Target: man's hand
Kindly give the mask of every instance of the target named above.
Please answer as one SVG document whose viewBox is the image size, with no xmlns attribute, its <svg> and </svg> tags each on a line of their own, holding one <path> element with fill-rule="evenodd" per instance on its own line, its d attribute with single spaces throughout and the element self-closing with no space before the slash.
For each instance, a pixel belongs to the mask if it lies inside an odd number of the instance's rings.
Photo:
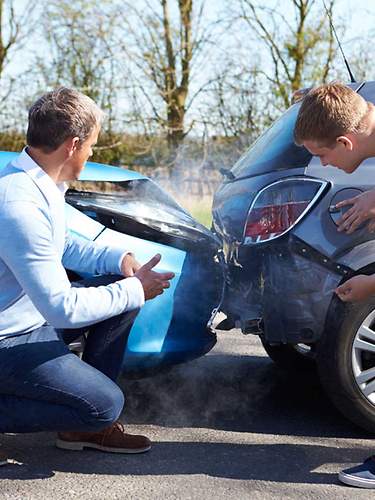
<svg viewBox="0 0 375 500">
<path fill-rule="evenodd" d="M 335 292 L 342 301 L 347 302 L 358 302 L 366 300 L 367 298 L 375 293 L 375 275 L 368 276 L 366 275 L 359 275 L 350 279 L 338 287 Z"/>
<path fill-rule="evenodd" d="M 375 217 L 375 189 L 370 191 L 367 191 L 355 197 L 343 201 L 336 204 L 336 208 L 340 208 L 345 206 L 352 205 L 338 221 L 338 231 L 344 231 L 348 234 L 350 234 L 356 230 L 364 221 Z"/>
<path fill-rule="evenodd" d="M 138 271 L 134 274 L 141 282 L 144 290 L 145 300 L 150 300 L 163 293 L 164 289 L 169 288 L 170 284 L 169 281 L 174 277 L 174 273 L 171 272 L 161 273 L 152 270 L 161 260 L 161 254 L 156 254 L 151 260 L 138 269 Z"/>
<path fill-rule="evenodd" d="M 123 276 L 128 277 L 132 277 L 139 270 L 141 266 L 139 262 L 135 259 L 134 255 L 130 253 L 129 253 L 124 256 L 124 257 L 121 263 L 121 272 Z"/>
</svg>

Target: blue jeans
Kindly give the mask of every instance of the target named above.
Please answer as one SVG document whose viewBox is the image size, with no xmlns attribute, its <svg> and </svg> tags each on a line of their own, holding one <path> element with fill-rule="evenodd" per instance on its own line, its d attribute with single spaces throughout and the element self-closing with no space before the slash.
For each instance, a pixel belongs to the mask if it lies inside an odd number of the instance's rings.
<svg viewBox="0 0 375 500">
<path fill-rule="evenodd" d="M 107 427 L 119 417 L 124 405 L 124 395 L 115 382 L 121 370 L 123 355 L 130 330 L 139 310 L 133 310 L 85 328 L 73 330 L 57 330 L 47 324 L 29 333 L 17 335 L 0 340 L 0 432 L 12 432 L 19 433 L 43 431 L 97 431 Z M 70 352 L 66 344 L 88 330 L 89 332 L 82 359 Z M 80 282 L 77 286 L 96 286 L 114 281 L 115 276 L 94 278 Z"/>
</svg>

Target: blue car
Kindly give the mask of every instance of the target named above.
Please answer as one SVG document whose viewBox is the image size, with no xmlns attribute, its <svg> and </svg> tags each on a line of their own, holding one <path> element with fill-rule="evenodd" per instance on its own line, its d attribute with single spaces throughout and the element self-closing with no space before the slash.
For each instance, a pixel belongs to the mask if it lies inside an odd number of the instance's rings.
<svg viewBox="0 0 375 500">
<path fill-rule="evenodd" d="M 216 336 L 209 323 L 212 312 L 219 303 L 223 280 L 221 268 L 217 261 L 219 241 L 207 228 L 197 222 L 166 193 L 148 178 L 136 172 L 89 162 L 82 173 L 80 180 L 71 184 L 66 194 L 66 205 L 68 229 L 85 239 L 102 242 L 133 251 L 140 262 L 145 262 L 158 252 L 163 257 L 155 270 L 175 272 L 175 277 L 171 282 L 171 287 L 162 294 L 144 305 L 132 326 L 123 355 L 123 376 L 145 376 L 169 366 L 196 358 L 208 352 L 216 344 Z M 0 151 L 0 169 L 18 154 Z M 67 270 L 71 280 L 78 279 L 75 274 Z"/>
</svg>

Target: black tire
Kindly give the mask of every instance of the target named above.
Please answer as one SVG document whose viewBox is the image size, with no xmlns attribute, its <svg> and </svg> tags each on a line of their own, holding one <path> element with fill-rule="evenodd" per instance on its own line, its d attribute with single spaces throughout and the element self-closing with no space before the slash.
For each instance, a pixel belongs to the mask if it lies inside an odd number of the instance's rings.
<svg viewBox="0 0 375 500">
<path fill-rule="evenodd" d="M 302 353 L 298 346 L 289 344 L 272 345 L 261 338 L 262 345 L 269 356 L 277 366 L 286 371 L 312 371 L 316 368 L 313 352 L 306 353 Z"/>
<path fill-rule="evenodd" d="M 330 317 L 325 331 L 318 345 L 317 352 L 317 363 L 318 373 L 322 384 L 329 397 L 342 414 L 356 424 L 371 433 L 375 433 L 375 405 L 363 393 L 356 381 L 354 373 L 354 366 L 358 366 L 358 362 L 352 360 L 353 344 L 358 334 L 358 330 L 364 321 L 370 321 L 370 314 L 375 312 L 375 298 L 364 303 L 352 304 L 344 304 L 336 299 L 331 310 Z M 362 350 L 356 348 L 356 359 L 363 359 L 363 371 L 375 365 L 375 353 L 369 353 L 365 350 L 362 357 Z"/>
</svg>

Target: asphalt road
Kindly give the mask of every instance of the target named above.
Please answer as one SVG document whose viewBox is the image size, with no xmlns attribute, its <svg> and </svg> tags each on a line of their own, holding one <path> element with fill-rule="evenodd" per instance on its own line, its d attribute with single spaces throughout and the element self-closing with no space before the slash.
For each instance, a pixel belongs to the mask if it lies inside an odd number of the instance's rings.
<svg viewBox="0 0 375 500">
<path fill-rule="evenodd" d="M 128 395 L 127 410 L 123 416 L 130 432 L 147 433 L 154 441 L 154 448 L 146 455 L 126 456 L 99 453 L 94 451 L 76 452 L 61 451 L 54 448 L 53 434 L 0 435 L 0 442 L 16 462 L 0 469 L 0 499 L 164 499 L 272 499 L 277 498 L 300 499 L 323 499 L 339 497 L 343 499 L 374 499 L 374 492 L 341 486 L 337 481 L 337 470 L 362 460 L 368 453 L 374 441 L 343 419 L 326 398 L 314 376 L 291 376 L 279 371 L 265 355 L 256 338 L 236 332 L 221 333 L 215 350 L 205 357 L 152 378 L 125 382 L 124 387 Z"/>
</svg>

